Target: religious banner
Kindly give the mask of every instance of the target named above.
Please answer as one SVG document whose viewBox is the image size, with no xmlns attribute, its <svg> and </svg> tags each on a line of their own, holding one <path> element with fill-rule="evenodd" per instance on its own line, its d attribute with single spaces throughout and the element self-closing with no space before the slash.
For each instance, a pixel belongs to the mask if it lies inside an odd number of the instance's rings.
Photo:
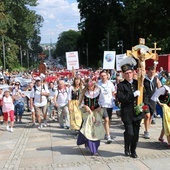
<svg viewBox="0 0 170 170">
<path fill-rule="evenodd" d="M 79 69 L 79 66 L 78 53 L 77 51 L 72 51 L 74 52 L 66 52 L 66 56 L 67 70 L 73 70 L 73 67 L 75 69 Z"/>
<path fill-rule="evenodd" d="M 115 56 L 116 52 L 114 51 L 104 51 L 103 64 L 103 69 L 114 69 L 115 67 Z"/>
<path fill-rule="evenodd" d="M 120 64 L 121 61 L 126 57 L 127 57 L 126 54 L 119 54 L 117 55 L 116 56 L 116 71 L 121 71 Z"/>
</svg>

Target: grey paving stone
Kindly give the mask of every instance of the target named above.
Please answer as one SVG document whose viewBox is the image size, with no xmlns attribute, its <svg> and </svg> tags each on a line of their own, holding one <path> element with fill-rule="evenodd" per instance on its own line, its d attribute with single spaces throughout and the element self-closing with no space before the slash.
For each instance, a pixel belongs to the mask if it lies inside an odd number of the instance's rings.
<svg viewBox="0 0 170 170">
<path fill-rule="evenodd" d="M 120 170 L 126 169 L 133 170 L 140 169 L 144 170 L 151 169 L 166 169 L 165 167 L 169 167 L 170 157 L 170 149 L 167 149 L 167 145 L 163 144 L 158 141 L 158 137 L 162 126 L 161 119 L 156 119 L 156 124 L 151 126 L 150 132 L 151 136 L 151 139 L 147 140 L 143 138 L 143 133 L 144 129 L 143 124 L 141 124 L 140 137 L 137 152 L 139 159 L 133 159 L 129 157 L 125 157 L 123 152 L 124 150 L 123 143 L 123 134 L 124 130 L 121 121 L 113 115 L 113 120 L 111 124 L 111 135 L 115 137 L 112 144 L 105 144 L 105 140 L 101 140 L 101 144 L 99 148 L 99 156 L 91 156 L 91 153 L 85 149 L 83 145 L 79 146 L 76 145 L 76 136 L 73 131 L 62 129 L 60 129 L 57 122 L 51 123 L 49 127 L 44 128 L 43 130 L 39 131 L 36 127 L 34 128 L 27 126 L 30 119 L 26 119 L 31 115 L 26 113 L 23 119 L 25 124 L 19 125 L 15 123 L 14 132 L 13 134 L 3 130 L 6 127 L 2 126 L 0 128 L 0 169 L 7 170 L 11 169 L 18 170 L 16 169 L 23 170 L 53 170 L 57 169 L 66 170 L 109 170 L 113 169 Z"/>
</svg>

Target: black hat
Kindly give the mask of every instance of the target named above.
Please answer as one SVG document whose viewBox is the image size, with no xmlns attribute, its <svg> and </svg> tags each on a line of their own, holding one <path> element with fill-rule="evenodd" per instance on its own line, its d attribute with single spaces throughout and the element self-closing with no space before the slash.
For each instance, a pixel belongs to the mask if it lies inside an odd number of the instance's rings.
<svg viewBox="0 0 170 170">
<path fill-rule="evenodd" d="M 124 64 L 126 65 L 122 65 L 121 68 L 123 73 L 129 70 L 133 70 L 134 69 L 132 65 L 128 64 Z"/>
</svg>

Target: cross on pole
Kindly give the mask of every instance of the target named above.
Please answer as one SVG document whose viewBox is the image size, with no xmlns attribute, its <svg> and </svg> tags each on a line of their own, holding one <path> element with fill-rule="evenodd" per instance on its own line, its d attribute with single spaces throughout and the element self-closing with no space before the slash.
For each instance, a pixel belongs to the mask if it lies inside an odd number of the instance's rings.
<svg viewBox="0 0 170 170">
<path fill-rule="evenodd" d="M 156 41 L 154 44 L 154 48 L 150 48 L 153 52 L 153 49 L 155 54 L 157 50 L 161 50 L 161 48 L 158 48 L 156 47 L 157 45 Z"/>
<path fill-rule="evenodd" d="M 154 51 L 154 54 L 157 54 L 157 51 L 160 50 L 161 50 L 161 48 L 157 48 L 157 43 L 155 41 L 154 46 L 154 48 L 150 48 L 151 51 Z M 157 60 L 158 60 L 158 59 L 157 58 Z"/>
<path fill-rule="evenodd" d="M 45 60 L 43 59 L 47 56 L 46 55 L 42 53 L 37 56 L 40 58 L 42 59 L 40 60 Z"/>
<path fill-rule="evenodd" d="M 157 52 L 155 51 L 160 49 L 156 48 L 156 44 L 153 45 L 155 45 L 153 49 L 150 49 L 150 48 L 145 45 L 145 39 L 141 38 L 139 40 L 139 44 L 133 47 L 132 46 L 132 50 L 127 50 L 127 56 L 129 56 L 133 57 L 138 60 L 138 89 L 140 92 L 140 96 L 138 98 L 137 103 L 138 105 L 142 103 L 143 101 L 143 82 L 145 77 L 146 71 L 146 60 L 150 59 L 157 60 L 158 60 L 157 54 L 155 53 L 152 53 L 152 50 L 154 50 L 154 52 Z"/>
</svg>

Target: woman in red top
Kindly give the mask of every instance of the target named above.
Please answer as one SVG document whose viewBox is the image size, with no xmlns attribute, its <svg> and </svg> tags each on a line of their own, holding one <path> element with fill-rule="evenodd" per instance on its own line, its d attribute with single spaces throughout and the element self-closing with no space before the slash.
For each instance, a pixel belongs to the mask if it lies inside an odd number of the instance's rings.
<svg viewBox="0 0 170 170">
<path fill-rule="evenodd" d="M 14 118 L 14 108 L 13 99 L 10 95 L 10 91 L 8 90 L 7 89 L 4 93 L 4 96 L 2 102 L 2 111 L 4 116 L 4 120 L 6 125 L 6 129 L 11 132 L 13 132 Z M 8 123 L 8 119 L 10 116 L 10 129 Z"/>
</svg>

